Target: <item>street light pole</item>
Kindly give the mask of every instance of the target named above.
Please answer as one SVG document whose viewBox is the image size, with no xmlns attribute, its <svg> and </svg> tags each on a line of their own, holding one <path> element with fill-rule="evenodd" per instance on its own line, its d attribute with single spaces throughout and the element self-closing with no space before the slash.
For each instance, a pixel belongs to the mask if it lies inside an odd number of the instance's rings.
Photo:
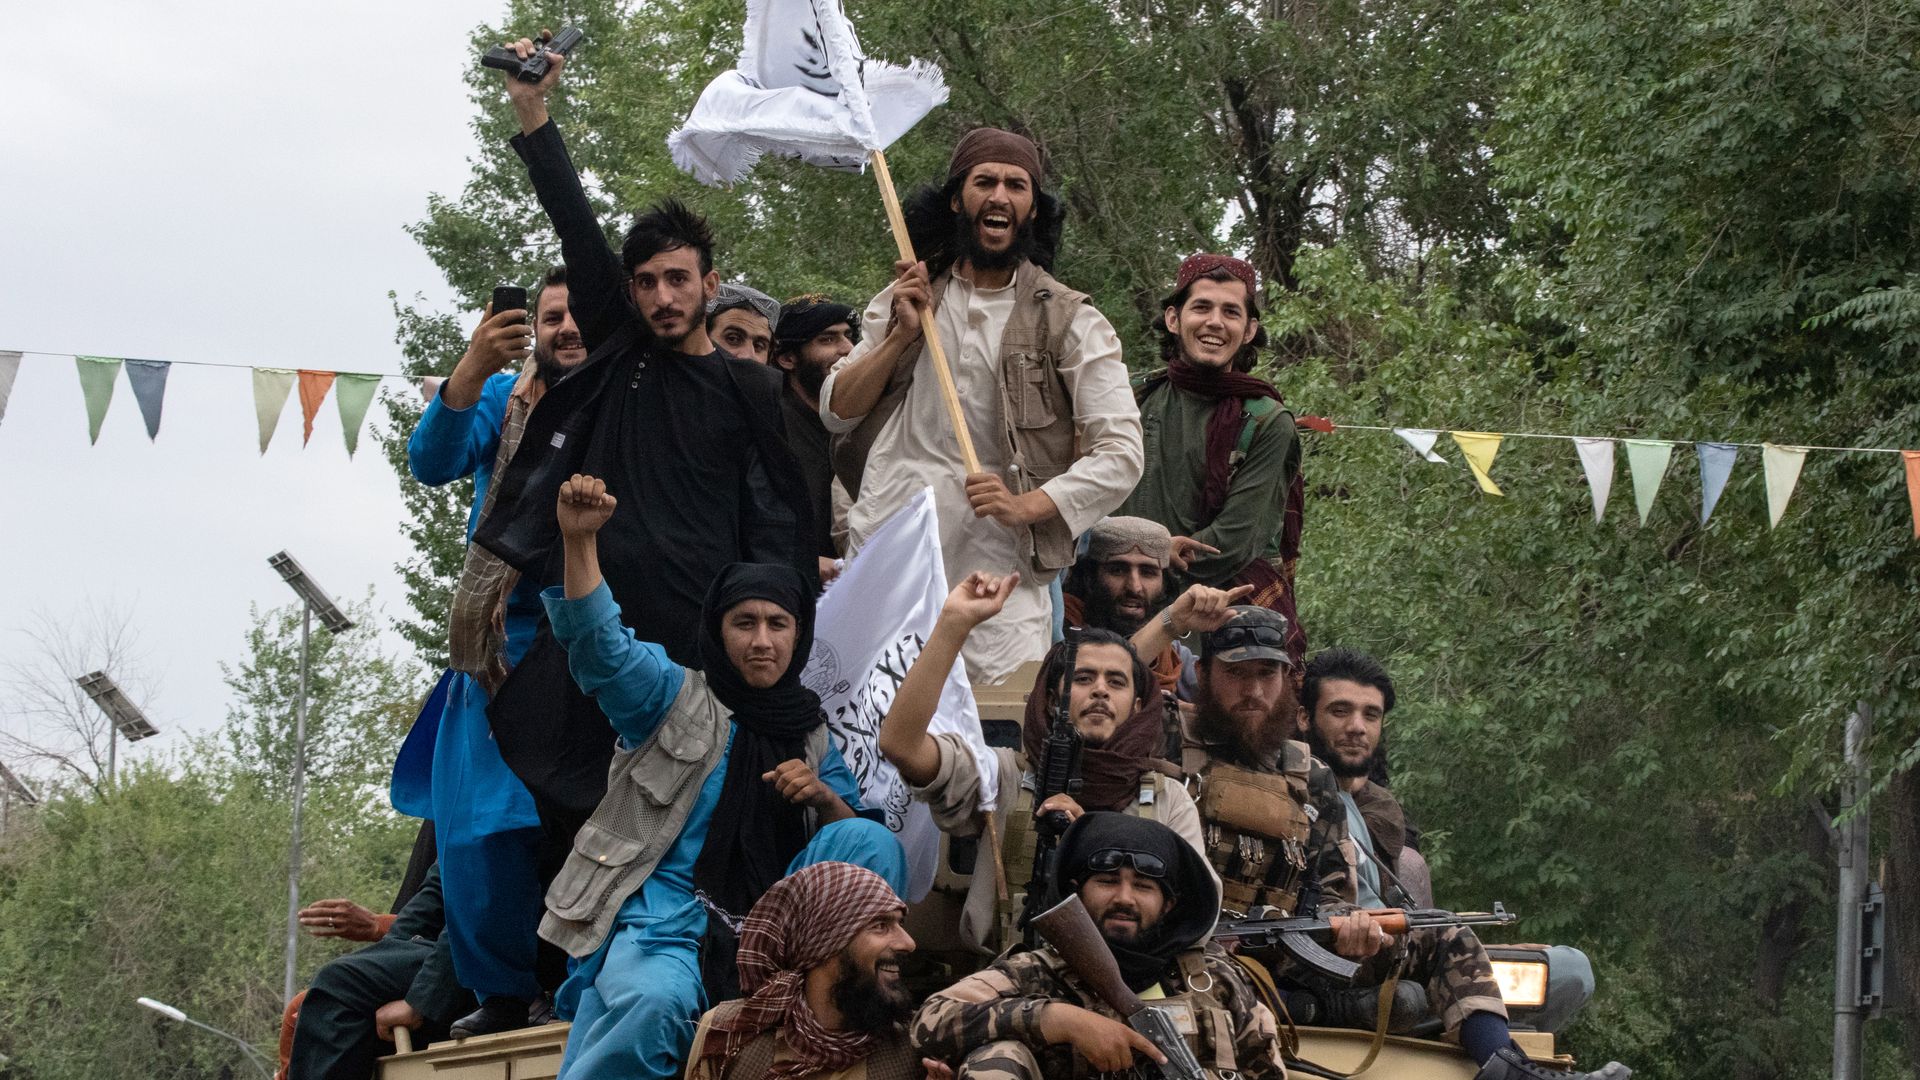
<svg viewBox="0 0 1920 1080">
<path fill-rule="evenodd" d="M 1862 1002 L 1862 907 L 1869 878 L 1869 810 L 1859 807 L 1869 791 L 1866 746 L 1872 715 L 1868 702 L 1860 701 L 1846 723 L 1844 745 L 1846 774 L 1842 784 L 1841 815 L 1838 844 L 1839 879 L 1837 913 L 1834 1009 L 1833 1080 L 1862 1080 L 1863 1025 L 1867 1011 Z"/>
<path fill-rule="evenodd" d="M 103 671 L 95 671 L 75 679 L 77 684 L 110 720 L 108 760 L 106 771 L 106 786 L 110 791 L 114 786 L 117 767 L 117 739 L 123 735 L 132 743 L 158 734 L 158 730 L 107 674 Z"/>
<path fill-rule="evenodd" d="M 171 1020 L 198 1028 L 233 1042 L 245 1052 L 246 1059 L 264 1076 L 271 1080 L 272 1072 L 264 1062 L 265 1055 L 256 1047 L 237 1036 L 218 1028 L 189 1017 L 180 1009 L 148 997 L 140 997 L 136 999 L 137 1004 L 156 1012 Z"/>
<path fill-rule="evenodd" d="M 292 806 L 288 882 L 287 930 L 283 984 L 283 1002 L 290 1002 L 295 994 L 298 938 L 299 884 L 301 870 L 302 818 L 304 795 L 306 736 L 309 692 L 311 623 L 314 615 L 318 614 L 325 629 L 337 635 L 355 625 L 288 552 L 283 551 L 269 558 L 269 563 L 295 592 L 302 602 L 302 624 L 294 755 L 291 789 Z"/>
<path fill-rule="evenodd" d="M 283 985 L 283 1002 L 291 1002 L 295 993 L 296 962 L 298 939 L 299 882 L 301 869 L 302 819 L 304 791 L 307 715 L 309 691 L 310 636 L 312 607 L 303 603 L 299 680 L 292 782 L 292 807 L 288 886 L 287 938 Z"/>
</svg>

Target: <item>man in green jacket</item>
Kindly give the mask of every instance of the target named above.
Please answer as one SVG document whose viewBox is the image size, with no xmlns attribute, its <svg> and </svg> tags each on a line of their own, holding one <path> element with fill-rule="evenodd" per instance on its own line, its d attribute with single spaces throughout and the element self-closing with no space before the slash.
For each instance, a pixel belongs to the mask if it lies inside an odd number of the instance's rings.
<svg viewBox="0 0 1920 1080">
<path fill-rule="evenodd" d="M 1173 568 L 1178 589 L 1196 583 L 1222 589 L 1253 585 L 1246 602 L 1283 613 L 1289 628 L 1288 651 L 1298 671 L 1307 645 L 1293 598 L 1293 564 L 1299 552 L 1303 487 L 1295 422 L 1272 383 L 1248 374 L 1265 337 L 1259 322 L 1256 275 L 1249 263 L 1227 256 L 1201 253 L 1182 262 L 1173 294 L 1164 303 L 1162 346 L 1166 367 L 1143 378 L 1136 390 L 1142 421 L 1145 463 L 1142 479 L 1118 513 L 1159 522 L 1175 536 Z"/>
</svg>

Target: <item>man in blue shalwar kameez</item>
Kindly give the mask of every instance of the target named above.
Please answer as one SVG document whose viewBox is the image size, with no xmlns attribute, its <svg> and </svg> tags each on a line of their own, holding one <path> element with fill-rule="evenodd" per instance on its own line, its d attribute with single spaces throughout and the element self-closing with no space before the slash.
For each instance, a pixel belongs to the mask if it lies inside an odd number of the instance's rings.
<svg viewBox="0 0 1920 1080">
<path fill-rule="evenodd" d="M 490 695 L 484 667 L 480 675 L 450 670 L 418 721 L 396 768 L 395 805 L 405 812 L 432 817 L 439 838 L 449 937 L 457 980 L 481 1000 L 481 1008 L 451 1025 L 456 1038 L 521 1027 L 539 988 L 536 980 L 537 926 L 542 909 L 540 821 L 529 792 L 505 764 L 490 732 L 486 711 Z M 471 474 L 476 489 L 467 527 L 468 539 L 484 514 L 493 476 L 512 457 L 527 414 L 548 389 L 588 354 L 569 312 L 565 269 L 550 270 L 535 303 L 536 317 L 530 326 L 525 312 L 488 312 L 455 369 L 429 402 L 407 445 L 410 471 L 423 483 L 437 487 Z M 493 627 L 500 595 L 468 596 L 468 608 L 478 607 L 480 637 L 492 640 L 463 651 L 497 654 L 500 670 L 519 662 L 531 643 L 540 615 L 538 584 L 501 582 L 505 616 Z M 530 347 L 533 362 L 517 373 L 501 369 L 526 358 Z M 406 774 L 430 759 L 430 778 Z M 460 638 L 461 602 L 455 601 L 454 636 Z M 462 588 L 471 593 L 470 573 L 463 573 Z"/>
<path fill-rule="evenodd" d="M 812 585 L 791 567 L 740 563 L 724 568 L 707 592 L 698 630 L 702 671 L 680 667 L 656 644 L 639 642 L 624 625 L 599 569 L 596 534 L 616 509 L 601 480 L 575 475 L 561 487 L 557 517 L 564 544 L 564 586 L 542 593 L 555 636 L 565 647 L 573 677 L 598 703 L 620 737 L 605 797 L 575 838 L 573 849 L 549 890 L 540 934 L 580 960 L 555 1002 L 573 1024 L 559 1076 L 564 1080 L 680 1077 L 699 1015 L 724 988 L 733 967 L 732 926 L 779 877 L 817 861 L 849 862 L 877 872 L 899 892 L 906 888 L 905 854 L 886 826 L 858 815 L 858 786 L 828 734 L 818 697 L 798 681 L 812 644 L 814 609 Z"/>
</svg>

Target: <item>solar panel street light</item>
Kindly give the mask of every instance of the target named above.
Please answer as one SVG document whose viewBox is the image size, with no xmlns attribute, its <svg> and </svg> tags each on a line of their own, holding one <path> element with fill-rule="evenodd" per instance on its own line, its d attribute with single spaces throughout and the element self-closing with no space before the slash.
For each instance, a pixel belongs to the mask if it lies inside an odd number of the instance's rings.
<svg viewBox="0 0 1920 1080">
<path fill-rule="evenodd" d="M 325 629 L 336 634 L 352 628 L 353 622 L 311 577 L 290 553 L 283 551 L 269 558 L 269 563 L 293 589 L 307 607 L 319 617 Z"/>
<path fill-rule="evenodd" d="M 118 737 L 124 737 L 131 743 L 159 734 L 158 730 L 105 672 L 95 671 L 75 679 L 77 684 L 102 711 L 114 726 L 110 734 L 107 780 L 109 787 L 115 781 Z"/>
<path fill-rule="evenodd" d="M 291 1002 L 295 992 L 295 975 L 298 934 L 299 887 L 310 654 L 311 621 L 317 614 L 325 629 L 337 635 L 355 625 L 289 552 L 283 550 L 269 558 L 268 563 L 294 591 L 302 603 L 302 619 L 299 682 L 300 686 L 295 719 L 295 747 L 292 781 L 292 811 L 289 865 L 289 895 L 283 989 L 283 1002 Z"/>
</svg>

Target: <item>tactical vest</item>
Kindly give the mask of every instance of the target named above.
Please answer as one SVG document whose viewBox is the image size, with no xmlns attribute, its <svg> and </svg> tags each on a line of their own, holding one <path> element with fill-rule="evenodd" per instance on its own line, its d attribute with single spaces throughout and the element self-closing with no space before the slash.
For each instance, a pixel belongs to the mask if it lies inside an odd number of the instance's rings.
<svg viewBox="0 0 1920 1080">
<path fill-rule="evenodd" d="M 1258 772 L 1211 760 L 1202 746 L 1190 743 L 1184 748 L 1189 784 L 1201 818 L 1208 857 L 1222 881 L 1223 907 L 1241 912 L 1268 905 L 1292 914 L 1298 901 L 1308 865 L 1307 851 L 1313 818 L 1308 799 L 1308 775 L 1311 759 L 1305 745 L 1290 740 L 1283 755 L 1283 768 L 1276 772 Z"/>
<path fill-rule="evenodd" d="M 1033 792 L 1022 783 L 1013 809 L 1007 816 L 1002 851 L 1009 898 L 997 905 L 998 944 L 1002 950 L 1019 939 L 1016 923 L 1025 903 L 1026 885 L 1031 881 L 1035 862 L 1038 834 L 1034 827 Z M 1158 806 L 1170 781 L 1159 773 L 1150 771 L 1141 774 L 1139 794 L 1124 812 L 1146 820 L 1158 820 Z"/>
<path fill-rule="evenodd" d="M 1008 451 L 1011 475 L 1004 478 L 1013 494 L 1024 494 L 1067 472 L 1077 455 L 1073 401 L 1059 370 L 1070 325 L 1088 295 L 1068 289 L 1031 261 L 1023 260 L 1015 271 L 1013 307 L 998 346 L 999 374 L 1004 418 L 1003 447 Z M 921 356 L 927 352 L 924 343 L 892 375 L 880 398 L 853 430 L 834 437 L 831 454 L 833 471 L 851 496 L 857 500 L 866 459 L 879 434 L 904 403 Z M 1073 564 L 1076 542 L 1064 519 L 1057 515 L 1023 530 L 1022 552 L 1040 574 L 1050 574 Z M 940 303 L 951 281 L 950 271 L 932 282 L 934 304 Z"/>
</svg>

